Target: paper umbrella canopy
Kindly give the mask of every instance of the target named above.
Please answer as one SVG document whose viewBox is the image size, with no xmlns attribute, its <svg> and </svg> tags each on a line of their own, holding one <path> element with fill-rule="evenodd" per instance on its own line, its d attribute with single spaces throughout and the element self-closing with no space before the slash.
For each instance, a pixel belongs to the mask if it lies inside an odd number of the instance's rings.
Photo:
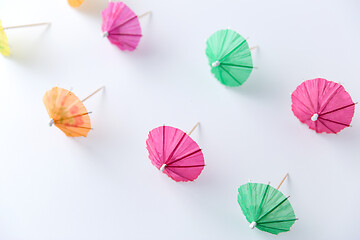
<svg viewBox="0 0 360 240">
<path fill-rule="evenodd" d="M 76 7 L 74 8 L 81 6 L 84 1 L 85 0 L 67 0 L 69 5 L 72 7 Z"/>
<path fill-rule="evenodd" d="M 10 48 L 9 48 L 7 36 L 1 23 L 1 20 L 0 23 L 0 50 L 1 54 L 5 56 L 9 56 L 10 52 Z"/>
<path fill-rule="evenodd" d="M 299 85 L 291 95 L 292 103 L 292 110 L 296 117 L 303 123 L 307 124 L 309 128 L 314 130 L 318 133 L 326 132 L 327 133 L 338 133 L 343 129 L 350 126 L 354 113 L 355 105 L 350 96 L 345 90 L 343 86 L 337 83 L 321 78 L 315 78 L 317 79 L 308 80 Z"/>
<path fill-rule="evenodd" d="M 146 143 L 149 154 L 149 157 L 153 165 L 161 171 L 177 182 L 186 182 L 195 180 L 201 173 L 204 167 L 204 157 L 202 151 L 194 140 L 190 138 L 190 136 L 181 130 L 170 126 L 161 126 L 150 131 Z"/>
<path fill-rule="evenodd" d="M 102 89 L 103 87 L 98 89 L 92 94 L 85 98 L 86 99 L 81 100 L 70 91 L 59 87 L 55 87 L 50 90 L 46 92 L 43 98 L 44 103 L 51 120 L 49 125 L 52 126 L 53 124 L 57 127 L 69 137 L 77 137 L 81 136 L 86 137 L 91 128 L 92 130 L 89 116 L 90 112 L 87 111 L 83 103 L 83 102 Z"/>
<path fill-rule="evenodd" d="M 247 80 L 251 73 L 253 68 L 252 60 L 251 51 L 245 38 L 236 32 L 227 28 L 226 30 L 220 30 L 216 32 L 208 38 L 207 43 L 206 54 L 208 58 L 211 69 L 211 71 L 220 82 L 225 85 L 233 87 L 241 85 Z"/>
<path fill-rule="evenodd" d="M 245 217 L 250 224 L 249 227 L 252 229 L 256 227 L 260 230 L 273 234 L 280 234 L 278 233 L 289 231 L 291 227 L 297 219 L 288 198 L 284 196 L 281 192 L 268 184 L 254 183 L 249 183 L 242 185 L 238 190 L 238 202 Z"/>
<path fill-rule="evenodd" d="M 137 15 L 126 5 L 122 2 L 109 2 L 107 7 L 102 13 L 102 26 L 103 36 L 108 38 L 108 40 L 122 50 L 127 50 L 132 51 L 136 49 L 142 36 L 141 31 L 140 23 Z"/>
</svg>

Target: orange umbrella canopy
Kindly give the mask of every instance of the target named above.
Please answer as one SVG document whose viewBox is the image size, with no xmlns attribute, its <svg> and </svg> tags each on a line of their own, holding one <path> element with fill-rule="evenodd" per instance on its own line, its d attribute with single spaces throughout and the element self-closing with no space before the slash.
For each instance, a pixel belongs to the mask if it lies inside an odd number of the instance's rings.
<svg viewBox="0 0 360 240">
<path fill-rule="evenodd" d="M 76 7 L 75 8 L 80 6 L 85 1 L 83 0 L 68 0 L 68 4 L 72 7 Z"/>
<path fill-rule="evenodd" d="M 50 90 L 46 92 L 43 98 L 44 103 L 48 113 L 51 119 L 50 126 L 54 125 L 64 132 L 67 136 L 72 137 L 77 137 L 81 136 L 86 137 L 88 133 L 91 129 L 91 125 L 89 116 L 87 111 L 82 101 L 70 91 L 59 87 L 55 87 Z"/>
</svg>

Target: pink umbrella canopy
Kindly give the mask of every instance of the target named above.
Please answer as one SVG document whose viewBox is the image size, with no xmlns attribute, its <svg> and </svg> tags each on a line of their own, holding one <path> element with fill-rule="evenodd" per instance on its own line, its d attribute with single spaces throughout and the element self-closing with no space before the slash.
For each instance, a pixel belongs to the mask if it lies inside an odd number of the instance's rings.
<svg viewBox="0 0 360 240">
<path fill-rule="evenodd" d="M 170 126 L 161 126 L 150 131 L 146 142 L 150 160 L 154 166 L 177 182 L 181 182 L 194 181 L 201 173 L 204 167 L 204 157 L 202 152 L 197 143 L 181 130 Z"/>
<path fill-rule="evenodd" d="M 346 127 L 349 127 L 353 117 L 355 108 L 355 104 L 352 100 L 349 94 L 345 90 L 343 86 L 337 83 L 320 78 L 315 78 L 317 79 L 308 80 L 299 85 L 291 95 L 292 101 L 292 110 L 296 117 L 303 123 L 307 124 L 309 128 L 314 130 L 318 133 L 326 132 L 327 133 L 337 133 Z"/>
<path fill-rule="evenodd" d="M 122 50 L 127 50 L 131 51 L 135 50 L 139 43 L 141 36 L 142 38 L 140 23 L 136 14 L 126 5 L 122 2 L 109 2 L 107 7 L 102 13 L 102 26 L 103 36 L 108 38 L 110 42 L 118 47 Z"/>
</svg>

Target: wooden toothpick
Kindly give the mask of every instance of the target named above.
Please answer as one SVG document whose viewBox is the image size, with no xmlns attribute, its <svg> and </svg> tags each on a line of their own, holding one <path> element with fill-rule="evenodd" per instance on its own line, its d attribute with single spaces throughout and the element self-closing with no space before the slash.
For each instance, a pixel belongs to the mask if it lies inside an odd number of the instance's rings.
<svg viewBox="0 0 360 240">
<path fill-rule="evenodd" d="M 200 123 L 201 122 L 197 122 L 195 126 L 192 128 L 188 134 L 190 136 L 192 132 L 196 129 L 196 126 L 197 128 Z"/>
<path fill-rule="evenodd" d="M 104 86 L 103 86 L 99 88 L 88 96 L 82 100 L 82 102 L 86 101 L 88 99 L 104 88 Z"/>
<path fill-rule="evenodd" d="M 285 177 L 284 177 L 277 188 L 277 191 L 279 189 L 285 180 L 288 176 L 288 173 L 286 173 Z"/>
<path fill-rule="evenodd" d="M 4 30 L 18 28 L 31 27 L 43 25 L 48 25 L 51 23 L 49 22 L 41 22 L 43 23 L 39 23 L 31 24 L 21 25 L 6 27 L 3 28 Z"/>
<path fill-rule="evenodd" d="M 151 11 L 148 11 L 144 13 L 140 15 L 138 15 L 138 17 L 139 19 L 151 13 Z"/>
</svg>

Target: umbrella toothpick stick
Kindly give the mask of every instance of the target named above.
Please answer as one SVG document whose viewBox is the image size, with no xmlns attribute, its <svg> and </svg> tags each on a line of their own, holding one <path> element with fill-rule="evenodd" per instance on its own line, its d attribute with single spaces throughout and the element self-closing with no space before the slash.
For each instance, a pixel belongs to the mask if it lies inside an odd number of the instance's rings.
<svg viewBox="0 0 360 240">
<path fill-rule="evenodd" d="M 31 24 L 21 25 L 6 27 L 3 28 L 4 30 L 18 28 L 32 27 L 36 26 L 45 25 L 50 25 L 50 22 L 41 22 L 43 23 L 39 23 Z"/>
<path fill-rule="evenodd" d="M 149 14 L 151 14 L 151 11 L 148 11 L 140 15 L 138 15 L 138 19 L 139 19 Z"/>
<path fill-rule="evenodd" d="M 103 86 L 99 88 L 88 96 L 82 100 L 82 102 L 86 101 L 88 99 L 104 88 L 104 86 Z"/>
<path fill-rule="evenodd" d="M 201 122 L 197 122 L 195 126 L 192 128 L 188 134 L 190 136 L 193 131 L 197 128 L 200 123 Z"/>
<path fill-rule="evenodd" d="M 258 48 L 258 46 L 256 45 L 250 48 L 251 51 Z"/>
<path fill-rule="evenodd" d="M 288 173 L 286 173 L 285 177 L 284 177 L 277 188 L 277 191 L 279 189 L 285 180 L 288 176 Z"/>
</svg>

